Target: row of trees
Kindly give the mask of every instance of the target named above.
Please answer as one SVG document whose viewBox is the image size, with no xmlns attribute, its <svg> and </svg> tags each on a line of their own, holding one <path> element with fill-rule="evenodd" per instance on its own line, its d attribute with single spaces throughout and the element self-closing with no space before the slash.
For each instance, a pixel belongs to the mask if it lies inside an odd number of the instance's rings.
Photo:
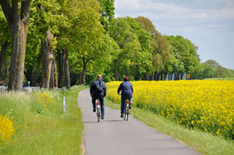
<svg viewBox="0 0 234 155">
<path fill-rule="evenodd" d="M 9 90 L 21 90 L 24 82 L 31 81 L 31 86 L 35 86 L 38 82 L 44 88 L 62 87 L 65 86 L 69 89 L 71 85 L 78 84 L 88 84 L 95 79 L 97 74 L 104 74 L 105 81 L 122 80 L 123 75 L 128 75 L 133 80 L 163 80 L 168 75 L 170 80 L 174 74 L 175 79 L 181 79 L 184 73 L 193 73 L 199 65 L 200 61 L 196 51 L 197 47 L 190 41 L 180 36 L 164 36 L 159 32 L 148 18 L 144 17 L 130 18 L 132 17 L 118 18 L 114 18 L 114 0 L 30 0 L 1 0 L 0 19 L 0 42 L 1 46 L 0 65 L 0 79 L 7 81 Z"/>
<path fill-rule="evenodd" d="M 71 85 L 70 78 L 70 70 L 73 69 L 79 73 L 79 83 L 84 84 L 85 82 L 86 66 L 88 62 L 97 57 L 104 56 L 106 50 L 104 39 L 108 39 L 109 22 L 113 19 L 114 13 L 114 0 L 85 0 L 87 1 L 79 0 L 22 0 L 1 0 L 1 4 L 2 10 L 0 10 L 1 30 L 1 42 L 2 46 L 1 51 L 1 64 L 5 62 L 5 75 L 1 75 L 0 79 L 9 79 L 8 84 L 9 90 L 21 90 L 23 85 L 24 77 L 25 77 L 27 81 L 31 81 L 31 85 L 36 85 L 37 82 L 40 82 L 42 87 L 45 88 L 62 87 L 64 83 L 68 89 Z M 11 54 L 7 53 L 8 46 L 11 46 Z M 1 65 L 1 74 L 3 69 Z M 74 64 L 74 67 L 69 67 Z"/>
<path fill-rule="evenodd" d="M 198 79 L 211 78 L 234 78 L 234 70 L 229 69 L 225 68 L 220 65 L 214 60 L 207 60 L 206 62 L 202 63 L 199 64 L 199 66 L 194 72 L 191 77 L 194 79 Z"/>
</svg>

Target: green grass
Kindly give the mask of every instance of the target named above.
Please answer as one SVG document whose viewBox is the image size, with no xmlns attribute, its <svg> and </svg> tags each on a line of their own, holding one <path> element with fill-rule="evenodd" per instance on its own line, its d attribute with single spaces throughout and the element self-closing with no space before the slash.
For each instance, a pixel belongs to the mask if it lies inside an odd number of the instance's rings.
<svg viewBox="0 0 234 155">
<path fill-rule="evenodd" d="M 229 81 L 233 81 L 234 79 L 234 78 L 207 78 L 204 80 L 224 80 L 225 82 L 225 80 Z"/>
<path fill-rule="evenodd" d="M 86 88 L 85 86 L 80 87 L 76 86 L 71 88 L 71 90 L 67 90 L 65 94 L 66 98 L 66 111 L 67 112 L 63 113 L 63 95 L 60 91 L 55 91 L 49 92 L 53 97 L 56 103 L 50 103 L 45 107 L 41 106 L 37 106 L 35 99 L 36 96 L 32 94 L 20 93 L 8 93 L 0 94 L 0 98 L 5 102 L 0 102 L 0 114 L 5 114 L 10 112 L 10 115 L 16 123 L 17 128 L 16 133 L 8 144 L 0 147 L 0 155 L 9 154 L 20 154 L 24 155 L 39 154 L 81 154 L 82 148 L 81 149 L 83 134 L 83 127 L 80 109 L 78 108 L 77 101 L 77 96 L 79 91 Z"/>
<path fill-rule="evenodd" d="M 234 153 L 234 141 L 230 140 L 227 140 L 221 137 L 213 136 L 212 134 L 204 132 L 197 130 L 190 130 L 184 127 L 180 126 L 173 122 L 163 117 L 157 115 L 149 111 L 147 111 L 143 109 L 135 108 L 133 102 L 133 107 L 131 110 L 131 115 L 132 115 L 136 118 L 142 121 L 146 124 L 152 127 L 161 132 L 173 137 L 179 141 L 181 141 L 186 145 L 191 148 L 202 154 L 213 155 L 233 155 Z M 105 101 L 105 105 L 115 109 L 120 109 L 120 105 L 118 104 L 112 103 L 110 100 L 106 99 Z"/>
</svg>

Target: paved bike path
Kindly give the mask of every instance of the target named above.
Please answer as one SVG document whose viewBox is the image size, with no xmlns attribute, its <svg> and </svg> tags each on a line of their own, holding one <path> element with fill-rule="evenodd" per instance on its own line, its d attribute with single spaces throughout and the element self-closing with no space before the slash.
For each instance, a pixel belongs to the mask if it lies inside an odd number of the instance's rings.
<svg viewBox="0 0 234 155">
<path fill-rule="evenodd" d="M 129 121 L 124 121 L 120 116 L 120 110 L 114 110 L 108 107 L 105 107 L 105 119 L 98 124 L 96 114 L 92 110 L 91 98 L 89 94 L 89 90 L 84 90 L 79 93 L 78 98 L 78 104 L 81 109 L 84 126 L 84 136 L 85 154 L 88 155 L 198 155 L 198 153 L 191 149 L 187 147 L 183 144 L 166 135 L 159 132 L 136 119 L 131 116 L 129 117 Z"/>
</svg>

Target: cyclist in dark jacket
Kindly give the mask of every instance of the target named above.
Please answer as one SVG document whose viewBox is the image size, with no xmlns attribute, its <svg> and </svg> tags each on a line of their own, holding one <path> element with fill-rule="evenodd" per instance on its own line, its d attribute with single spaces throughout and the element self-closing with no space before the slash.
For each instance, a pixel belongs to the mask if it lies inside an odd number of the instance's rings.
<svg viewBox="0 0 234 155">
<path fill-rule="evenodd" d="M 124 113 L 126 108 L 125 105 L 125 99 L 129 99 L 130 103 L 130 104 L 129 108 L 131 109 L 132 98 L 133 94 L 133 88 L 132 83 L 129 82 L 130 78 L 129 80 L 129 77 L 125 76 L 124 78 L 124 82 L 121 83 L 117 91 L 117 92 L 119 95 L 121 91 L 121 116 L 119 117 L 123 117 L 123 113 Z"/>
<path fill-rule="evenodd" d="M 102 75 L 98 75 L 97 78 L 97 80 L 92 83 L 90 87 L 90 94 L 92 98 L 93 110 L 93 112 L 96 112 L 96 105 L 95 100 L 99 98 L 101 106 L 101 112 L 102 116 L 101 119 L 104 119 L 105 112 L 104 105 L 104 98 L 106 95 L 106 86 L 104 81 L 102 81 Z"/>
</svg>

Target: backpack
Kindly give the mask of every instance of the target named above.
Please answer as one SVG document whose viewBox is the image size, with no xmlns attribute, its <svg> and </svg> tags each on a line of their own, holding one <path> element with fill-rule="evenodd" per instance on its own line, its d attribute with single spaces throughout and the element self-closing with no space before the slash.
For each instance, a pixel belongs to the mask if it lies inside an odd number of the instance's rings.
<svg viewBox="0 0 234 155">
<path fill-rule="evenodd" d="M 96 91 L 101 92 L 103 91 L 103 86 L 102 81 L 97 81 L 99 82 L 96 82 L 94 86 Z"/>
</svg>

